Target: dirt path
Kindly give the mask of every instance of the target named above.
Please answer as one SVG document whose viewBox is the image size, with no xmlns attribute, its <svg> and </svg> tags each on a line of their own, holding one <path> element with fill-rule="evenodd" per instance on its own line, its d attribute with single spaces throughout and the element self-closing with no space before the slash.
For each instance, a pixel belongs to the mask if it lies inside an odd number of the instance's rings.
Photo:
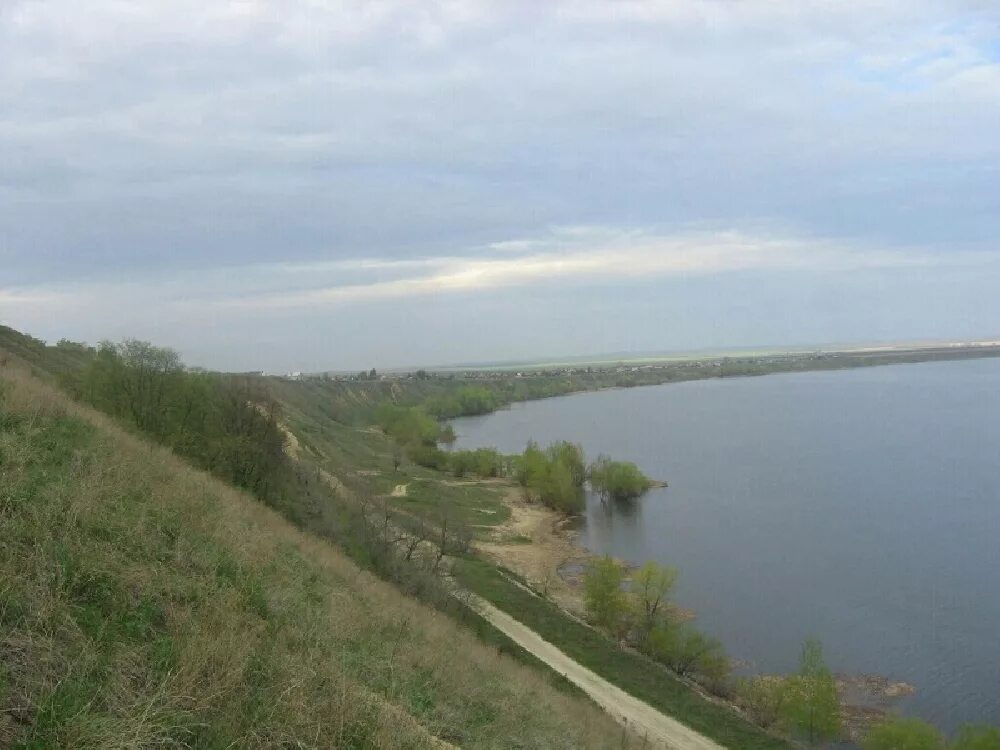
<svg viewBox="0 0 1000 750">
<path fill-rule="evenodd" d="M 486 619 L 517 643 L 581 689 L 614 718 L 639 738 L 643 738 L 654 747 L 669 750 L 722 750 L 722 746 L 707 738 L 627 693 L 576 662 L 529 628 L 480 597 L 469 594 L 471 605 Z"/>
</svg>

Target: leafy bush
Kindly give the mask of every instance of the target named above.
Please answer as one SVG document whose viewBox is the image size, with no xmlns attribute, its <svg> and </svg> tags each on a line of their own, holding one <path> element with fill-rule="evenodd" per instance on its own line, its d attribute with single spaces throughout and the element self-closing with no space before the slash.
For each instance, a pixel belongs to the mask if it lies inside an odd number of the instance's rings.
<svg viewBox="0 0 1000 750">
<path fill-rule="evenodd" d="M 606 555 L 591 562 L 584 578 L 584 601 L 588 613 L 595 624 L 613 632 L 619 630 L 622 618 L 626 608 L 626 599 L 622 587 L 625 575 L 624 568 L 610 556 Z"/>
<path fill-rule="evenodd" d="M 498 394 L 483 387 L 475 386 L 462 386 L 452 393 L 428 399 L 425 403 L 426 410 L 439 419 L 448 419 L 456 417 L 486 414 L 494 411 L 504 403 Z"/>
<path fill-rule="evenodd" d="M 432 417 L 419 407 L 403 407 L 388 403 L 382 403 L 376 410 L 375 416 L 376 422 L 383 431 L 402 445 L 419 444 L 434 446 L 441 435 L 441 427 L 437 420 Z"/>
<path fill-rule="evenodd" d="M 774 676 L 758 676 L 740 680 L 736 684 L 735 690 L 739 703 L 747 712 L 754 722 L 765 728 L 770 727 L 777 723 L 781 716 L 781 712 L 785 691 L 785 684 L 783 678 Z"/>
<path fill-rule="evenodd" d="M 533 442 L 529 442 L 524 452 L 517 461 L 515 475 L 518 481 L 527 491 L 529 495 L 535 497 L 548 506 L 566 513 L 577 513 L 583 509 L 585 501 L 583 489 L 585 463 L 582 450 L 579 446 L 565 442 L 555 443 L 544 452 Z"/>
<path fill-rule="evenodd" d="M 455 476 L 460 478 L 467 475 L 473 475 L 485 478 L 497 477 L 502 475 L 507 462 L 505 457 L 494 449 L 484 448 L 470 451 L 456 451 L 448 454 L 448 468 Z"/>
<path fill-rule="evenodd" d="M 65 377 L 65 383 L 75 396 L 140 430 L 228 482 L 250 491 L 275 506 L 295 483 L 294 470 L 284 453 L 285 436 L 278 424 L 278 409 L 264 389 L 252 379 L 185 370 L 176 352 L 131 339 L 118 344 L 102 341 L 95 357 L 79 372 Z"/>
<path fill-rule="evenodd" d="M 729 662 L 720 642 L 699 632 L 689 625 L 676 623 L 669 618 L 666 598 L 677 577 L 677 570 L 648 562 L 633 573 L 627 591 L 623 589 L 627 577 L 625 568 L 608 555 L 592 562 L 584 575 L 584 601 L 589 618 L 595 625 L 619 639 L 627 640 L 633 647 L 682 676 L 693 676 L 717 692 L 721 692 L 729 673 Z"/>
<path fill-rule="evenodd" d="M 517 462 L 515 475 L 518 482 L 525 488 L 537 487 L 544 478 L 548 470 L 548 460 L 543 451 L 541 451 L 535 442 L 530 441 Z"/>
<path fill-rule="evenodd" d="M 618 501 L 625 501 L 637 498 L 646 493 L 653 485 L 652 481 L 644 475 L 634 463 L 613 461 L 606 456 L 600 456 L 589 468 L 589 478 L 593 489 L 601 494 L 603 498 Z"/>
<path fill-rule="evenodd" d="M 664 663 L 681 676 L 698 675 L 710 682 L 721 680 L 728 674 L 729 666 L 722 644 L 716 639 L 705 635 L 689 625 L 682 624 L 655 625 L 648 637 L 648 648 L 651 655 Z"/>
<path fill-rule="evenodd" d="M 422 443 L 411 443 L 407 448 L 407 454 L 413 463 L 428 468 L 439 470 L 443 470 L 447 468 L 449 463 L 449 455 L 433 445 L 429 445 Z"/>
<path fill-rule="evenodd" d="M 582 487 L 587 478 L 587 472 L 585 456 L 580 445 L 564 441 L 559 441 L 549 446 L 545 453 L 550 463 L 563 465 L 569 471 L 573 484 L 578 487 Z"/>
<path fill-rule="evenodd" d="M 784 724 L 792 733 L 802 736 L 811 744 L 836 737 L 840 730 L 841 725 L 839 701 L 833 677 L 823 658 L 821 644 L 815 640 L 807 640 L 803 646 L 799 672 L 786 680 L 784 697 L 782 703 L 782 716 Z"/>
</svg>

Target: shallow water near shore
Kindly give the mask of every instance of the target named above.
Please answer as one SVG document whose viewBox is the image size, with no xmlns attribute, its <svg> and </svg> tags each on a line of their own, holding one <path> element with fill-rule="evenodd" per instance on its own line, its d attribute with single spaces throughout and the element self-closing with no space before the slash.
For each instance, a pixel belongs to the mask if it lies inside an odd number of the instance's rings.
<svg viewBox="0 0 1000 750">
<path fill-rule="evenodd" d="M 918 692 L 895 703 L 902 712 L 923 717 L 950 731 L 965 722 L 1000 724 L 1000 360 L 991 359 L 713 380 L 580 394 L 517 405 L 492 415 L 454 420 L 459 448 L 494 446 L 506 452 L 520 451 L 529 438 L 544 444 L 561 438 L 579 442 L 591 458 L 601 452 L 638 463 L 649 476 L 670 482 L 634 504 L 607 508 L 591 497 L 580 539 L 589 549 L 637 562 L 652 558 L 681 569 L 675 600 L 697 611 L 699 627 L 722 640 L 732 655 L 765 672 L 794 671 L 802 640 L 819 637 L 834 672 L 875 673 L 914 685 Z"/>
</svg>

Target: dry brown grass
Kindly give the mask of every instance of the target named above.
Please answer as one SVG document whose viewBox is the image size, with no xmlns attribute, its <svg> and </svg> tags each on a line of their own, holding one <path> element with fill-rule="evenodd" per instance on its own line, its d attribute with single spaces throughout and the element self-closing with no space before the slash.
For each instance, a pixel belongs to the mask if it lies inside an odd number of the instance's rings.
<svg viewBox="0 0 1000 750">
<path fill-rule="evenodd" d="M 188 467 L 168 452 L 125 433 L 101 415 L 72 403 L 52 389 L 8 365 L 0 375 L 0 746 L 136 748 L 141 747 L 441 747 L 442 741 L 468 747 L 619 747 L 622 732 L 589 701 L 557 691 L 535 672 L 495 652 L 457 624 L 362 570 L 323 540 L 303 533 L 250 497 Z"/>
</svg>

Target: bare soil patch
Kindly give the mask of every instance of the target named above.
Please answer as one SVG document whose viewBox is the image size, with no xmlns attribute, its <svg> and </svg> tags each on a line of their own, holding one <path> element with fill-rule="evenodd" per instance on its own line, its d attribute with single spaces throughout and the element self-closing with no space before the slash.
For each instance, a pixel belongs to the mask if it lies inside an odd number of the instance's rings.
<svg viewBox="0 0 1000 750">
<path fill-rule="evenodd" d="M 572 522 L 560 514 L 537 503 L 528 502 L 524 499 L 520 488 L 503 481 L 490 481 L 494 485 L 507 485 L 503 500 L 512 513 L 507 520 L 495 527 L 490 539 L 478 542 L 477 546 L 487 557 L 520 575 L 539 591 L 549 596 L 561 606 L 575 614 L 581 614 L 583 610 L 581 580 L 576 571 L 582 571 L 592 555 L 577 544 L 577 536 L 571 527 Z"/>
</svg>

